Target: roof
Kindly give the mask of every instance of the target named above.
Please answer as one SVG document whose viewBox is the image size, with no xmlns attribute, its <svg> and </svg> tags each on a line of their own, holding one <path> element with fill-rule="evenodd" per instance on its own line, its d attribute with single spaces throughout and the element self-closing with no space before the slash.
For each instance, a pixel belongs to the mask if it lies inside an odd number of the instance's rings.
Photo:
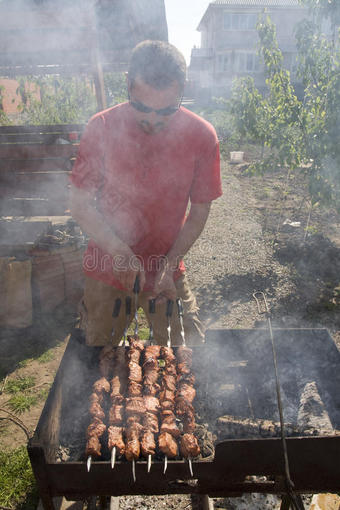
<svg viewBox="0 0 340 510">
<path fill-rule="evenodd" d="M 301 6 L 301 2 L 298 0 L 214 0 L 211 4 L 224 5 L 256 6 L 263 7 L 290 7 Z"/>
<path fill-rule="evenodd" d="M 267 8 L 265 7 L 274 8 L 307 8 L 302 5 L 300 0 L 215 0 L 210 2 L 197 28 L 200 31 L 203 27 L 212 10 L 216 7 L 227 6 L 238 8 L 239 7 L 252 7 Z"/>
</svg>

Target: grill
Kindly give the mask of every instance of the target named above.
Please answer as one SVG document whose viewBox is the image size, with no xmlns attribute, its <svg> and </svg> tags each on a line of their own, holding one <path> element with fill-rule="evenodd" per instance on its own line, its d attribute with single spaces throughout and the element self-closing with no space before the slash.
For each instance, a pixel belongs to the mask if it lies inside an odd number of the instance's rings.
<svg viewBox="0 0 340 510">
<path fill-rule="evenodd" d="M 189 475 L 188 463 L 183 460 L 169 460 L 167 470 L 163 475 L 163 461 L 154 461 L 148 474 L 146 459 L 136 462 L 136 483 L 133 482 L 130 462 L 118 460 L 113 471 L 109 460 L 94 461 L 88 474 L 84 457 L 85 433 L 89 418 L 87 412 L 92 383 L 98 376 L 98 348 L 90 348 L 85 345 L 80 334 L 73 334 L 69 341 L 34 435 L 29 441 L 28 450 L 44 510 L 54 510 L 53 497 L 64 496 L 71 501 L 95 496 L 183 494 L 208 494 L 212 497 L 225 497 L 247 492 L 286 493 L 285 469 L 281 436 L 262 437 L 260 425 L 256 432 L 230 435 L 224 434 L 220 419 L 217 433 L 216 423 L 221 416 L 234 416 L 257 423 L 278 422 L 274 371 L 268 331 L 264 329 L 242 330 L 215 329 L 206 331 L 206 344 L 193 348 L 193 368 L 196 378 L 197 393 L 195 407 L 198 413 L 198 421 L 207 422 L 209 428 L 216 438 L 214 456 L 193 462 L 193 478 Z M 340 354 L 326 329 L 274 329 L 284 417 L 296 434 L 286 438 L 291 478 L 298 493 L 340 492 L 340 436 L 335 431 L 340 428 Z M 317 389 L 323 409 L 332 425 L 332 430 L 310 429 L 308 434 L 295 432 L 304 429 L 298 425 L 302 389 L 312 382 Z"/>
</svg>

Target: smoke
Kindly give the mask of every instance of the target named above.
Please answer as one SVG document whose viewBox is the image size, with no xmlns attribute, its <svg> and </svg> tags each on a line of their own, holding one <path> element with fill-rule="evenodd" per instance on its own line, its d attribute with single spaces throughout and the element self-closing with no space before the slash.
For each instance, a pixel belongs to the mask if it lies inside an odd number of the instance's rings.
<svg viewBox="0 0 340 510">
<path fill-rule="evenodd" d="M 197 373 L 200 401 L 199 408 L 208 422 L 214 425 L 217 419 L 222 416 L 249 418 L 255 421 L 267 420 L 279 423 L 278 403 L 276 391 L 276 380 L 270 336 L 268 328 L 254 330 L 208 330 L 204 351 L 195 350 L 195 369 Z M 331 338 L 326 330 L 273 329 L 273 333 L 278 363 L 278 374 L 285 423 L 296 430 L 307 431 L 314 434 L 331 433 L 340 427 L 339 397 L 332 380 L 340 381 L 338 367 L 340 356 Z"/>
</svg>

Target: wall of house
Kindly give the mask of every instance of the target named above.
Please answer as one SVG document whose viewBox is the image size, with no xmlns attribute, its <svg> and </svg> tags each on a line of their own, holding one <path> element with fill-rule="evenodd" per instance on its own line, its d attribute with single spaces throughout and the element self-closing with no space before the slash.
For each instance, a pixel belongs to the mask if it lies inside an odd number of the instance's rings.
<svg viewBox="0 0 340 510">
<path fill-rule="evenodd" d="M 228 95 L 234 78 L 251 75 L 254 79 L 257 86 L 261 88 L 265 83 L 262 64 L 257 55 L 259 39 L 256 29 L 256 23 L 261 10 L 257 7 L 238 7 L 218 6 L 212 9 L 210 5 L 210 12 L 206 18 L 201 40 L 201 47 L 192 56 L 191 65 L 189 69 L 189 79 L 199 83 L 198 88 L 210 88 L 209 94 L 205 90 L 204 95 Z M 284 56 L 284 63 L 289 70 L 294 72 L 296 68 L 295 59 L 296 50 L 295 45 L 294 26 L 307 15 L 307 10 L 302 8 L 268 8 L 266 11 L 276 25 L 278 42 Z M 202 58 L 210 48 L 210 57 Z"/>
</svg>

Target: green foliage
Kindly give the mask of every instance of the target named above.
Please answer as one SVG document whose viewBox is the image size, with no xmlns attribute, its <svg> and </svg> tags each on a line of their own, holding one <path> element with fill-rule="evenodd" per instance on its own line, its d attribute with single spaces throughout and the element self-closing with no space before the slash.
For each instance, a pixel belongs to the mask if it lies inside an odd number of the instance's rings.
<svg viewBox="0 0 340 510">
<path fill-rule="evenodd" d="M 90 79 L 77 77 L 41 76 L 43 77 L 26 76 L 17 78 L 18 84 L 17 91 L 20 101 L 18 108 L 20 115 L 19 123 L 30 124 L 49 124 L 86 123 L 91 116 L 96 112 L 97 108 L 94 86 Z M 127 100 L 126 82 L 124 73 L 105 73 L 104 78 L 104 86 L 108 107 Z M 1 122 L 1 107 L 0 109 L 0 124 Z M 1 90 L 0 92 L 0 106 L 1 104 Z"/>
<path fill-rule="evenodd" d="M 8 406 L 11 410 L 12 411 L 17 414 L 21 414 L 28 410 L 38 402 L 38 399 L 36 395 L 34 395 L 23 393 L 21 394 L 17 393 L 13 397 L 12 396 L 8 402 Z"/>
<path fill-rule="evenodd" d="M 10 120 L 9 119 L 4 111 L 3 106 L 3 98 L 4 86 L 0 85 L 0 125 L 7 125 L 11 124 Z"/>
<path fill-rule="evenodd" d="M 35 378 L 31 376 L 26 376 L 28 377 L 19 377 L 8 381 L 6 385 L 5 391 L 9 393 L 14 394 L 28 389 L 33 387 L 35 384 Z"/>
<path fill-rule="evenodd" d="M 340 147 L 338 142 L 340 122 L 340 83 L 339 60 L 340 37 L 329 40 L 322 33 L 318 24 L 306 20 L 301 23 L 296 32 L 299 57 L 298 75 L 303 83 L 304 95 L 302 101 L 296 96 L 289 71 L 284 69 L 282 54 L 277 44 L 275 28 L 269 17 L 262 15 L 257 26 L 260 40 L 260 51 L 265 68 L 267 92 L 264 97 L 256 88 L 252 77 L 239 80 L 233 88 L 231 110 L 236 128 L 241 135 L 270 148 L 270 156 L 261 158 L 252 165 L 250 170 L 263 173 L 276 167 L 287 167 L 292 171 L 304 166 L 304 170 L 308 176 L 311 199 L 313 203 L 318 202 L 332 204 L 340 209 Z"/>
<path fill-rule="evenodd" d="M 42 364 L 53 360 L 55 356 L 53 349 L 50 349 L 46 351 L 41 355 L 37 358 L 37 361 Z"/>
<path fill-rule="evenodd" d="M 104 73 L 104 85 L 107 103 L 107 106 L 110 107 L 125 101 L 128 99 L 126 82 L 126 78 L 124 73 Z"/>
<path fill-rule="evenodd" d="M 22 446 L 12 451 L 0 451 L 0 505 L 4 507 L 32 510 L 36 508 L 38 501 L 38 494 L 27 451 L 26 446 Z"/>
<path fill-rule="evenodd" d="M 91 82 L 77 77 L 62 77 L 51 76 L 31 77 L 22 77 L 18 79 L 19 86 L 16 94 L 20 96 L 21 101 L 18 107 L 23 123 L 28 124 L 44 124 L 85 123 L 91 115 L 95 113 L 96 109 L 96 101 Z"/>
</svg>

